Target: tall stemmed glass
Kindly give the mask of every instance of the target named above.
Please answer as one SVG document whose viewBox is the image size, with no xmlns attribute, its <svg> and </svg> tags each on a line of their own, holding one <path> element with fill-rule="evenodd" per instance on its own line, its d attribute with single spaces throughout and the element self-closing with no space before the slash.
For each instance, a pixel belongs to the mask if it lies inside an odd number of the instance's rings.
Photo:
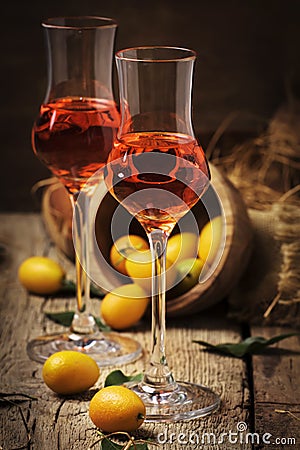
<svg viewBox="0 0 300 450">
<path fill-rule="evenodd" d="M 191 117 L 191 97 L 193 68 L 196 55 L 192 50 L 180 48 L 161 47 L 138 47 L 119 51 L 116 56 L 119 79 L 121 114 L 121 123 L 113 149 L 109 156 L 108 164 L 105 170 L 105 181 L 112 195 L 133 215 L 137 218 L 147 233 L 153 258 L 152 263 L 152 337 L 150 361 L 141 383 L 131 386 L 142 398 L 146 405 L 146 416 L 149 421 L 170 421 L 191 419 L 207 415 L 219 408 L 220 398 L 212 391 L 203 385 L 175 381 L 167 362 L 165 347 L 165 321 L 166 251 L 167 239 L 178 220 L 185 215 L 207 189 L 209 182 L 209 170 L 203 150 L 195 139 Z"/>
<path fill-rule="evenodd" d="M 48 56 L 48 89 L 38 117 L 33 126 L 32 141 L 34 151 L 39 158 L 61 181 L 68 191 L 74 210 L 73 231 L 76 253 L 77 309 L 69 332 L 58 335 L 42 336 L 30 341 L 27 348 L 30 358 L 42 362 L 50 355 L 58 350 L 71 349 L 90 354 L 101 366 L 126 363 L 137 358 L 141 352 L 141 345 L 130 338 L 114 333 L 100 333 L 91 312 L 89 270 L 89 244 L 90 232 L 89 209 L 90 202 L 97 185 L 103 181 L 103 169 L 110 151 L 119 125 L 120 117 L 114 100 L 112 86 L 112 64 L 114 41 L 117 24 L 113 19 L 100 17 L 86 16 L 82 17 L 51 18 L 41 23 L 46 33 Z M 96 171 L 98 176 L 92 178 L 93 182 L 86 183 Z"/>
</svg>

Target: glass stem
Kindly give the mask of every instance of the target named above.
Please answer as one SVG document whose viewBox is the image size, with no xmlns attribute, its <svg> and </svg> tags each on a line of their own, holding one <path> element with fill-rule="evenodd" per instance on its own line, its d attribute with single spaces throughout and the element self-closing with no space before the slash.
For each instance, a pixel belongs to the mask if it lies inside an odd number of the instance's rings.
<svg viewBox="0 0 300 450">
<path fill-rule="evenodd" d="M 165 349 L 165 317 L 166 313 L 165 302 L 166 280 L 166 249 L 168 236 L 163 230 L 153 230 L 148 236 L 152 257 L 152 329 L 151 352 L 150 361 L 145 373 L 141 386 L 143 390 L 152 393 L 170 392 L 176 389 L 177 385 L 168 366 Z"/>
<path fill-rule="evenodd" d="M 74 212 L 73 231 L 75 250 L 76 284 L 77 312 L 74 315 L 71 327 L 71 331 L 76 334 L 85 335 L 90 334 L 94 334 L 98 329 L 96 325 L 95 320 L 91 312 L 90 285 L 90 280 L 88 276 L 89 270 L 89 248 L 90 226 L 89 214 L 90 212 L 90 202 L 91 198 L 89 194 L 81 190 L 80 196 L 76 198 L 75 197 L 71 197 Z"/>
</svg>

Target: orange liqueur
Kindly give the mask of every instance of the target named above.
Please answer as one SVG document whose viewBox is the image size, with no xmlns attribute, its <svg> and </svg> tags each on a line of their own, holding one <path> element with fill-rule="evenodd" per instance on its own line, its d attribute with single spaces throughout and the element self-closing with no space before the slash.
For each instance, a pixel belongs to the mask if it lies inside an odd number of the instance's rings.
<svg viewBox="0 0 300 450">
<path fill-rule="evenodd" d="M 116 141 L 109 157 L 106 175 L 107 183 L 113 196 L 127 208 L 143 225 L 149 233 L 156 228 L 161 228 L 167 232 L 172 229 L 174 225 L 199 199 L 206 189 L 209 179 L 209 171 L 203 150 L 193 137 L 183 134 L 150 132 L 142 133 L 127 133 L 121 139 Z"/>
<path fill-rule="evenodd" d="M 79 191 L 87 180 L 91 176 L 106 163 L 107 157 L 111 150 L 119 123 L 119 114 L 113 101 L 95 99 L 67 97 L 42 105 L 40 110 L 40 114 L 34 125 L 32 133 L 32 143 L 35 152 L 40 159 L 64 184 L 71 194 L 75 194 Z"/>
</svg>

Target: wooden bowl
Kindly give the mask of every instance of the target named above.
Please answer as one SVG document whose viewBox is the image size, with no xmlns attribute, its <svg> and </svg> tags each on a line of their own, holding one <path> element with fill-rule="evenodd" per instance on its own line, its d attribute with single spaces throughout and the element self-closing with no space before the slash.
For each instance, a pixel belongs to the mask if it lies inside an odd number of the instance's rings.
<svg viewBox="0 0 300 450">
<path fill-rule="evenodd" d="M 207 221 L 214 216 L 222 215 L 226 224 L 224 244 L 223 248 L 214 264 L 213 268 L 207 272 L 204 280 L 182 295 L 167 300 L 167 315 L 178 315 L 194 313 L 212 306 L 226 297 L 241 276 L 246 266 L 251 252 L 252 230 L 245 205 L 239 193 L 225 176 L 214 166 L 210 164 L 212 179 L 211 186 L 204 198 L 205 207 L 201 201 L 193 207 L 192 212 L 200 230 Z M 114 289 L 118 285 L 126 282 L 124 277 L 111 270 L 109 263 L 109 254 L 113 241 L 111 233 L 111 221 L 119 204 L 110 194 L 106 194 L 100 205 L 96 216 L 95 225 L 96 244 L 98 248 L 96 254 L 100 251 L 101 259 L 92 256 L 92 272 L 97 273 L 96 280 L 108 290 Z M 61 236 L 61 230 L 70 230 L 70 226 L 57 226 L 57 216 L 49 214 L 49 205 L 55 203 L 55 210 L 59 210 L 62 214 L 66 207 L 66 199 L 69 201 L 64 189 L 61 185 L 54 198 L 53 191 L 45 194 L 43 204 L 43 213 L 50 235 L 55 243 L 70 257 L 75 256 L 70 236 L 66 240 L 66 236 Z M 128 213 L 123 212 L 129 216 L 130 226 L 129 232 L 145 236 L 145 232 L 136 219 L 132 218 Z M 63 196 L 64 200 L 57 201 L 57 196 Z M 114 240 L 119 237 L 118 232 L 114 236 Z"/>
<path fill-rule="evenodd" d="M 214 166 L 210 164 L 212 179 L 212 188 L 219 202 L 220 210 L 215 212 L 222 215 L 226 224 L 224 244 L 219 260 L 215 262 L 216 266 L 203 283 L 199 283 L 193 288 L 181 296 L 171 300 L 167 306 L 169 315 L 181 315 L 183 311 L 187 314 L 191 313 L 198 312 L 212 306 L 225 298 L 240 278 L 247 266 L 251 253 L 253 232 L 251 223 L 244 203 L 241 196 L 237 190 L 228 179 Z"/>
</svg>

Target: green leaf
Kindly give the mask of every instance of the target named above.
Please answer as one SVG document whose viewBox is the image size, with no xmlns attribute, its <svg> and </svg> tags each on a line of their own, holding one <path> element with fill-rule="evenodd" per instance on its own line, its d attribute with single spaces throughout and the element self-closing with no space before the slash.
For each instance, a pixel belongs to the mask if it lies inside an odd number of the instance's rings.
<svg viewBox="0 0 300 450">
<path fill-rule="evenodd" d="M 63 294 L 76 295 L 76 285 L 72 280 L 64 279 L 62 283 L 62 286 L 57 294 Z M 91 297 L 102 298 L 106 295 L 106 292 L 104 291 L 99 287 L 92 283 L 90 285 L 90 293 Z"/>
<path fill-rule="evenodd" d="M 98 286 L 94 285 L 96 284 L 91 283 L 90 288 L 90 296 L 93 297 L 100 298 L 101 300 L 105 296 L 107 292 L 103 290 Z"/>
<path fill-rule="evenodd" d="M 58 313 L 45 312 L 46 317 L 55 322 L 64 326 L 68 326 L 69 327 L 71 325 L 74 314 L 74 311 L 67 311 L 63 312 L 56 312 Z"/>
<path fill-rule="evenodd" d="M 68 327 L 70 327 L 75 313 L 74 311 L 65 311 L 63 312 L 54 312 L 56 313 L 49 312 L 45 312 L 46 317 L 58 324 Z M 100 319 L 100 318 L 94 316 L 95 321 L 100 331 L 106 331 L 110 330 L 110 327 L 103 323 Z"/>
<path fill-rule="evenodd" d="M 114 370 L 106 377 L 104 385 L 106 388 L 106 386 L 117 385 L 121 385 L 127 382 L 133 381 L 137 381 L 138 382 L 142 380 L 143 374 L 139 373 L 135 375 L 128 376 L 124 374 L 121 370 Z"/>
<path fill-rule="evenodd" d="M 111 327 L 110 327 L 104 323 L 103 323 L 99 317 L 93 316 L 98 327 L 100 331 L 107 331 L 111 330 Z"/>
<path fill-rule="evenodd" d="M 269 339 L 266 339 L 260 336 L 249 337 L 239 343 L 227 343 L 214 345 L 204 341 L 198 340 L 192 341 L 205 347 L 210 351 L 240 358 L 248 354 L 256 354 L 262 352 L 266 348 L 271 345 L 282 340 L 293 336 L 300 335 L 300 333 L 288 333 L 273 337 Z"/>
<path fill-rule="evenodd" d="M 121 450 L 125 447 L 122 445 L 120 445 L 115 443 L 108 438 L 105 437 L 101 442 L 100 447 L 100 449 L 105 450 Z"/>
<path fill-rule="evenodd" d="M 65 279 L 62 280 L 62 285 L 59 291 L 60 294 L 65 294 L 76 295 L 76 284 L 71 280 L 69 280 L 65 278 Z"/>
</svg>

